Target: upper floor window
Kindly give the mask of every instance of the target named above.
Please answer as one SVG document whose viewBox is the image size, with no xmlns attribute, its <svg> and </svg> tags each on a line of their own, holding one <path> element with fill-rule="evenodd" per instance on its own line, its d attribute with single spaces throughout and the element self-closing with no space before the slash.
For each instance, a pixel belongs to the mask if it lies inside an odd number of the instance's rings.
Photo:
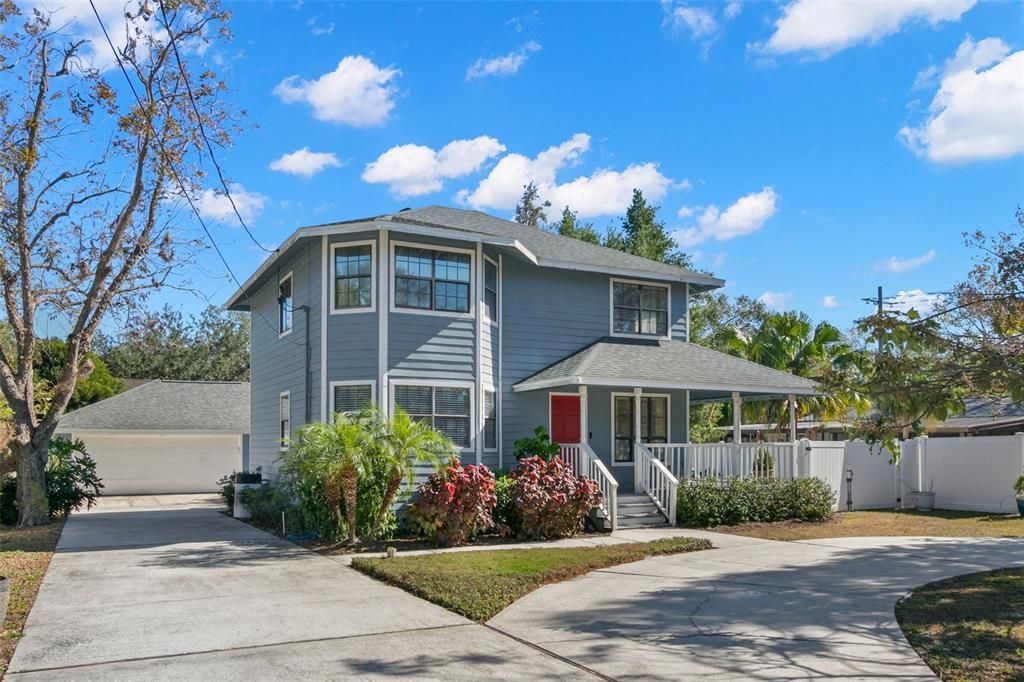
<svg viewBox="0 0 1024 682">
<path fill-rule="evenodd" d="M 484 260 L 484 288 L 483 311 L 484 317 L 495 323 L 498 319 L 498 265 L 486 257 Z"/>
<path fill-rule="evenodd" d="M 612 280 L 612 333 L 657 336 L 668 336 L 669 286 L 643 284 L 632 282 Z"/>
<path fill-rule="evenodd" d="M 337 245 L 333 247 L 334 261 L 334 293 L 333 312 L 373 308 L 373 245 L 367 244 Z"/>
<path fill-rule="evenodd" d="M 399 308 L 465 313 L 470 311 L 470 282 L 471 258 L 469 254 L 402 246 L 395 246 L 395 282 L 394 305 Z"/>
<path fill-rule="evenodd" d="M 291 331 L 293 326 L 293 298 L 292 275 L 293 274 L 289 273 L 279 281 L 279 294 L 278 298 L 279 318 L 279 334 L 284 335 Z"/>
</svg>

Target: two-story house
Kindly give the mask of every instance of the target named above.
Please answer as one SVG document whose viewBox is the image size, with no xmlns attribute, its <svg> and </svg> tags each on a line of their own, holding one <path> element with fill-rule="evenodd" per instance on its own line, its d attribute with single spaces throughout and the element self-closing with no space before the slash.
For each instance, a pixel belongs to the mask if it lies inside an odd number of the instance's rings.
<svg viewBox="0 0 1024 682">
<path fill-rule="evenodd" d="M 273 477 L 284 442 L 304 423 L 357 409 L 370 400 L 388 408 L 396 404 L 447 434 L 460 449 L 463 461 L 497 467 L 514 466 L 513 442 L 543 424 L 559 444 L 582 444 L 622 490 L 644 489 L 634 443 L 686 443 L 690 405 L 702 401 L 782 397 L 815 392 L 811 382 L 689 343 L 689 298 L 697 292 L 723 286 L 721 279 L 569 238 L 474 211 L 433 206 L 378 216 L 297 229 L 227 302 L 231 310 L 252 311 L 250 463 Z"/>
</svg>

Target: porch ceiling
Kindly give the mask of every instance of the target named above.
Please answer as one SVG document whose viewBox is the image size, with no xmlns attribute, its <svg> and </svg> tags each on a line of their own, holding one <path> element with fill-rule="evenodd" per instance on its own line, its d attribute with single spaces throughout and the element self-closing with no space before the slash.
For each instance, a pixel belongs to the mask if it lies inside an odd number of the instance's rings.
<svg viewBox="0 0 1024 682">
<path fill-rule="evenodd" d="M 514 385 L 513 391 L 529 391 L 569 385 L 636 387 L 651 389 L 687 389 L 691 391 L 691 402 L 730 400 L 732 393 L 737 392 L 746 399 L 768 399 L 790 395 L 811 395 L 821 393 L 814 383 L 806 379 L 686 342 L 609 337 L 604 337 Z"/>
</svg>

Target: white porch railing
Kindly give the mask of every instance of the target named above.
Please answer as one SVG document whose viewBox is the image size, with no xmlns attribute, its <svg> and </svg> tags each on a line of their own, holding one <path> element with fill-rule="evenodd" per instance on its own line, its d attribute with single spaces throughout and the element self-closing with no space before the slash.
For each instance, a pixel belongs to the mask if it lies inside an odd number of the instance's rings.
<svg viewBox="0 0 1024 682">
<path fill-rule="evenodd" d="M 635 489 L 639 492 L 645 492 L 653 499 L 670 524 L 675 525 L 676 521 L 676 509 L 679 481 L 658 457 L 653 455 L 648 446 L 642 443 L 634 442 Z"/>
<path fill-rule="evenodd" d="M 788 479 L 801 476 L 799 443 L 743 443 L 739 444 L 725 443 L 699 444 L 649 444 L 645 445 L 654 458 L 663 463 L 679 480 L 709 478 L 725 479 L 734 477 L 743 478 L 767 478 Z"/>
<path fill-rule="evenodd" d="M 617 495 L 618 483 L 606 466 L 593 451 L 587 443 L 560 445 L 560 457 L 570 465 L 577 476 L 584 476 L 597 482 L 602 494 L 601 508 L 605 515 L 610 520 L 612 532 L 616 531 L 618 526 L 617 507 Z"/>
</svg>

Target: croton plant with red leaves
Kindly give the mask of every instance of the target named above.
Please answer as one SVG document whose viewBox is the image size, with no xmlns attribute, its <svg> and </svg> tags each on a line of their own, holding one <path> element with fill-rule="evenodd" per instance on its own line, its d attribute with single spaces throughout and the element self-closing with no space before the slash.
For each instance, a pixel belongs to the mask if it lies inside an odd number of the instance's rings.
<svg viewBox="0 0 1024 682">
<path fill-rule="evenodd" d="M 406 518 L 415 531 L 443 546 L 454 546 L 466 544 L 476 535 L 493 526 L 492 513 L 497 502 L 495 491 L 495 476 L 485 465 L 470 465 L 463 467 L 455 458 L 449 464 L 433 474 L 418 488 L 416 498 L 407 509 Z"/>
<path fill-rule="evenodd" d="M 528 457 L 519 460 L 518 466 L 509 474 L 514 481 L 512 492 L 512 500 L 521 520 L 520 535 L 527 538 L 542 539 L 568 537 L 574 535 L 584 527 L 586 516 L 591 509 L 601 504 L 602 495 L 598 484 L 591 479 L 574 474 L 570 465 L 558 458 L 547 461 L 539 457 Z"/>
</svg>

